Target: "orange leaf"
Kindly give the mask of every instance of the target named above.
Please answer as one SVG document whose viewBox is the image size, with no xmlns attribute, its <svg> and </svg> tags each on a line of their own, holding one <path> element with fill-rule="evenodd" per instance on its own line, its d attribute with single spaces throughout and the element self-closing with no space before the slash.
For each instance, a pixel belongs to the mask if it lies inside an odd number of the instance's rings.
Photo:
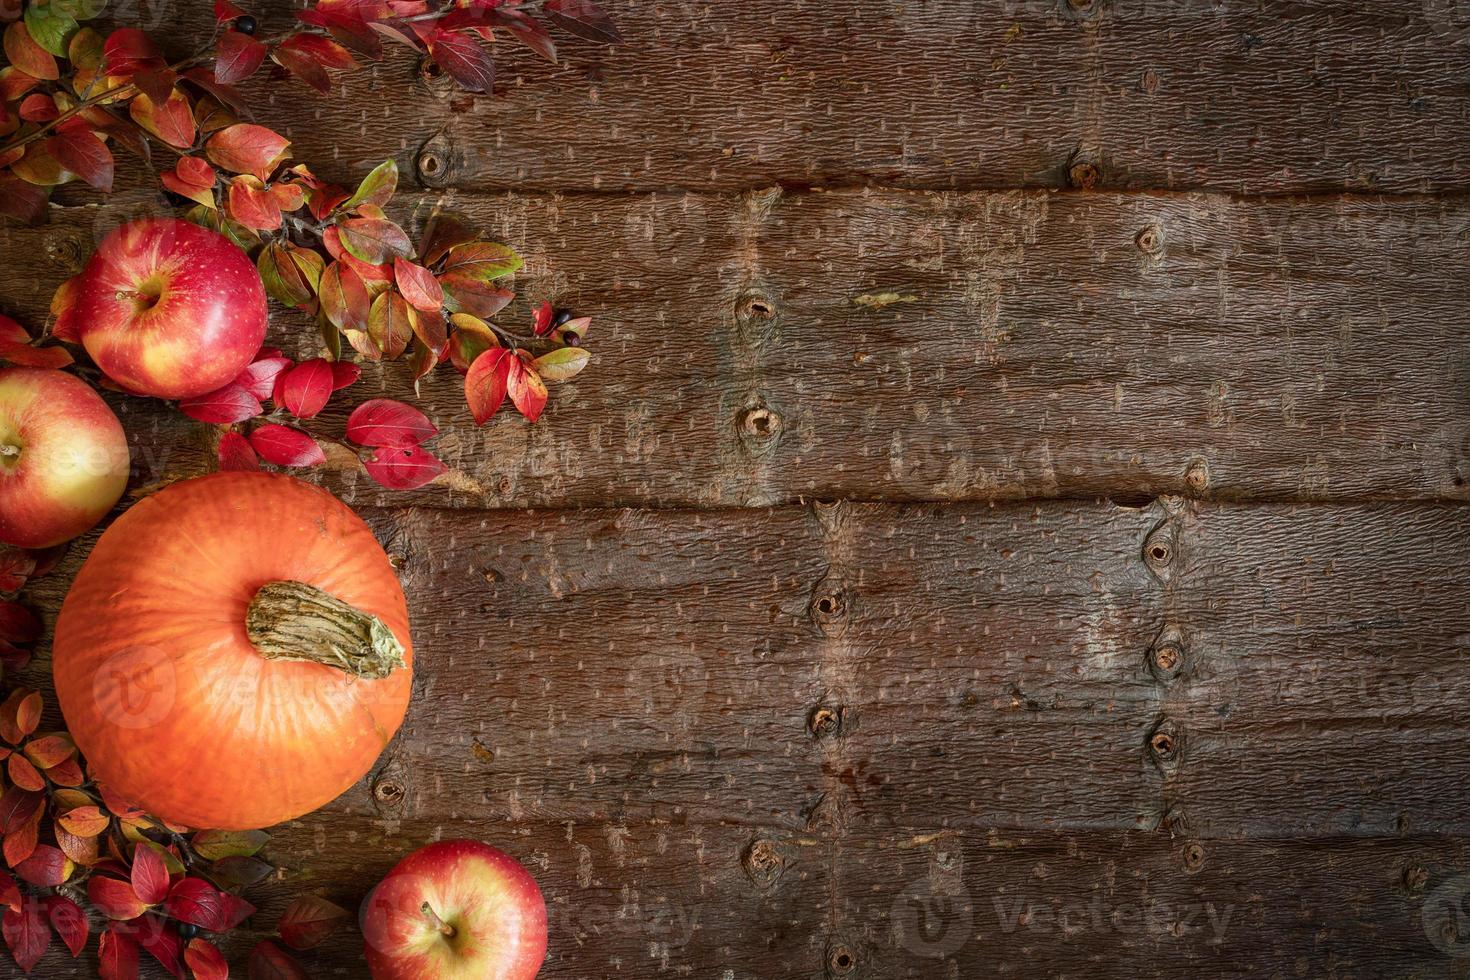
<svg viewBox="0 0 1470 980">
<path fill-rule="evenodd" d="M 393 263 L 395 278 L 401 292 L 408 303 L 417 309 L 429 312 L 437 312 L 442 308 L 444 299 L 442 289 L 437 280 L 428 269 L 404 257 L 395 257 Z"/>
<path fill-rule="evenodd" d="M 549 394 L 539 374 L 533 368 L 526 366 L 519 356 L 513 361 L 507 387 L 507 392 L 513 404 L 529 422 L 535 422 L 543 411 Z M 529 356 L 525 351 L 517 351 L 518 355 Z"/>
<path fill-rule="evenodd" d="M 58 733 L 35 738 L 27 743 L 24 748 L 25 754 L 40 769 L 49 769 L 72 757 L 76 752 L 75 743 L 68 734 Z"/>
<path fill-rule="evenodd" d="M 465 393 L 467 402 L 477 423 L 483 425 L 490 420 L 499 409 L 507 394 L 510 375 L 517 360 L 511 352 L 503 348 L 493 348 L 479 355 L 470 366 L 465 379 Z"/>
<path fill-rule="evenodd" d="M 247 228 L 254 230 L 272 230 L 280 227 L 282 222 L 281 210 L 276 199 L 255 176 L 241 174 L 233 178 L 229 185 L 227 203 L 229 216 Z"/>
<path fill-rule="evenodd" d="M 57 820 L 59 826 L 77 837 L 94 837 L 106 830 L 111 818 L 95 805 L 89 805 L 72 809 L 61 815 Z"/>
<path fill-rule="evenodd" d="M 30 761 L 20 754 L 12 754 L 7 761 L 7 771 L 12 783 L 25 790 L 38 791 L 44 790 L 46 786 L 45 780 Z"/>
<path fill-rule="evenodd" d="M 196 126 L 189 100 L 176 89 L 162 106 L 156 105 L 147 95 L 139 94 L 129 103 L 129 114 L 136 123 L 148 132 L 172 146 L 183 148 L 191 146 L 196 135 Z"/>
<path fill-rule="evenodd" d="M 230 172 L 252 174 L 262 181 L 267 180 L 272 170 L 285 155 L 290 142 L 270 129 L 253 124 L 241 123 L 222 130 L 211 137 L 206 145 L 206 154 L 212 163 Z"/>
<path fill-rule="evenodd" d="M 59 67 L 55 57 L 39 45 L 31 36 L 24 22 L 17 20 L 6 28 L 3 39 L 4 51 L 11 65 L 27 75 L 44 80 L 57 80 L 60 76 Z"/>
</svg>

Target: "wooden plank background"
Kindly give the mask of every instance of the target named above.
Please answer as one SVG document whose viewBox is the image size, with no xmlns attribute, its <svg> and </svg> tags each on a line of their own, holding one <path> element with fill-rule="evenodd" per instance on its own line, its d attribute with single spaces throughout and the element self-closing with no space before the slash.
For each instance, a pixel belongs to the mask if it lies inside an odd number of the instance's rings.
<svg viewBox="0 0 1470 980">
<path fill-rule="evenodd" d="M 507 414 L 476 430 L 454 375 L 440 372 L 421 391 L 456 479 L 415 494 L 389 494 L 345 466 L 313 475 L 362 511 L 403 569 L 420 669 L 407 723 L 370 778 L 328 808 L 277 830 L 278 878 L 255 889 L 261 929 L 302 889 L 352 906 L 400 856 L 429 839 L 469 835 L 504 846 L 537 873 L 553 915 L 547 977 L 1395 976 L 1470 977 L 1470 922 L 1452 914 L 1470 887 L 1470 743 L 1463 731 L 1470 653 L 1470 125 L 1470 12 L 1463 3 L 1036 2 L 610 3 L 630 43 L 607 53 L 570 41 L 557 67 L 505 49 L 495 97 L 474 99 L 422 78 L 405 54 L 350 78 L 346 93 L 322 102 L 292 84 L 252 82 L 264 122 L 291 134 L 298 156 L 345 182 L 392 153 L 414 187 L 394 213 L 414 225 L 443 203 L 467 212 L 530 258 L 517 288 L 594 315 L 592 365 L 532 428 Z M 53 289 L 116 222 L 163 206 L 139 172 L 107 203 L 69 193 L 43 229 L 0 229 L 0 309 L 38 324 Z M 134 492 L 212 468 L 211 430 L 152 402 L 113 398 L 134 440 Z M 183 54 L 208 23 L 207 5 L 126 8 Z M 349 931 L 306 957 L 314 976 L 364 976 L 359 937 Z M 352 399 L 411 396 L 401 365 L 369 366 Z M 90 538 L 29 596 L 54 613 Z M 276 310 L 273 333 L 293 355 L 312 353 L 308 324 Z M 41 976 L 91 975 L 52 950 Z M 322 417 L 321 431 L 339 432 L 347 403 Z M 275 1 L 261 19 L 284 24 L 291 5 Z M 45 648 L 27 678 L 45 685 Z"/>
</svg>

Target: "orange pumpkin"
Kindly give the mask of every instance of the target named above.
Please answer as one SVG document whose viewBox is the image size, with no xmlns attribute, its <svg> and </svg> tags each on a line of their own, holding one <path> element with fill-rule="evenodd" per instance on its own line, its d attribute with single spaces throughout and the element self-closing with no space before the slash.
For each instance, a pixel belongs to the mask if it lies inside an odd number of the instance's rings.
<svg viewBox="0 0 1470 980">
<path fill-rule="evenodd" d="M 263 473 L 224 472 L 176 483 L 134 505 L 103 534 L 65 599 L 55 630 L 53 666 L 58 699 L 70 731 L 99 783 L 164 821 L 193 828 L 256 829 L 298 817 L 333 800 L 365 775 L 401 723 L 410 697 L 412 654 L 406 601 L 389 560 L 364 522 L 328 492 L 287 476 Z"/>
</svg>

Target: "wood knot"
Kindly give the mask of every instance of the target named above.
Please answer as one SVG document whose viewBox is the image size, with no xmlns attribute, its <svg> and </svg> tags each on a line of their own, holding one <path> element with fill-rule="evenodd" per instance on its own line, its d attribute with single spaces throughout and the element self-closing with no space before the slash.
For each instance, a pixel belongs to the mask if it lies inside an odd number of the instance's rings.
<svg viewBox="0 0 1470 980">
<path fill-rule="evenodd" d="M 1190 491 L 1197 495 L 1203 494 L 1209 489 L 1210 479 L 1208 464 L 1203 459 L 1198 459 L 1191 462 L 1185 473 L 1185 482 Z"/>
<path fill-rule="evenodd" d="M 1421 865 L 1416 864 L 1406 868 L 1403 873 L 1403 882 L 1406 889 L 1411 893 L 1421 892 L 1427 884 L 1429 876 L 1428 871 Z"/>
<path fill-rule="evenodd" d="M 1097 165 L 1089 161 L 1074 161 L 1068 171 L 1068 178 L 1072 187 L 1081 190 L 1093 190 L 1101 179 L 1101 174 Z"/>
<path fill-rule="evenodd" d="M 808 714 L 808 730 L 817 740 L 840 738 L 851 724 L 851 713 L 846 706 L 838 706 L 818 705 Z"/>
<path fill-rule="evenodd" d="M 858 955 L 853 947 L 843 940 L 833 940 L 828 946 L 826 958 L 826 972 L 829 977 L 849 977 L 856 973 L 859 963 Z"/>
<path fill-rule="evenodd" d="M 1145 94 L 1152 95 L 1156 93 L 1160 85 L 1160 77 L 1156 71 L 1150 68 L 1144 70 L 1140 79 L 1139 86 L 1140 90 Z"/>
<path fill-rule="evenodd" d="M 448 140 L 440 136 L 431 140 L 422 147 L 415 161 L 416 168 L 420 182 L 427 187 L 445 187 L 453 180 L 452 165 L 452 147 Z"/>
<path fill-rule="evenodd" d="M 736 418 L 737 433 L 742 446 L 748 455 L 758 458 L 768 455 L 773 452 L 778 444 L 783 431 L 783 423 L 781 417 L 769 406 L 762 404 L 756 404 L 742 410 Z"/>
<path fill-rule="evenodd" d="M 1196 873 L 1204 867 L 1206 856 L 1205 848 L 1198 842 L 1191 842 L 1184 847 L 1181 853 L 1183 866 L 1188 873 Z"/>
<path fill-rule="evenodd" d="M 824 633 L 831 634 L 840 630 L 850 617 L 854 597 L 847 588 L 837 584 L 825 581 L 817 587 L 809 605 L 808 612 L 811 619 Z"/>
<path fill-rule="evenodd" d="M 1159 722 L 1151 732 L 1148 739 L 1148 749 L 1156 765 L 1167 771 L 1175 768 L 1183 752 L 1182 733 L 1172 721 L 1166 719 Z"/>
<path fill-rule="evenodd" d="M 1178 630 L 1170 625 L 1157 639 L 1149 652 L 1148 658 L 1150 670 L 1156 680 L 1162 683 L 1178 678 L 1185 669 L 1187 658 L 1182 638 Z"/>
<path fill-rule="evenodd" d="M 1163 230 L 1157 225 L 1150 225 L 1139 231 L 1135 237 L 1135 245 L 1142 252 L 1151 256 L 1156 256 L 1162 252 L 1163 244 Z"/>
<path fill-rule="evenodd" d="M 763 890 L 768 891 L 775 887 L 784 873 L 787 863 L 785 850 L 779 842 L 764 838 L 753 841 L 742 854 L 741 864 L 744 871 L 751 881 Z"/>
<path fill-rule="evenodd" d="M 75 235 L 54 235 L 48 237 L 45 248 L 50 260 L 69 274 L 80 272 L 89 257 L 87 248 Z"/>
<path fill-rule="evenodd" d="M 1172 573 L 1172 567 L 1176 557 L 1176 551 L 1172 526 L 1166 521 L 1157 526 L 1145 539 L 1142 553 L 1143 561 L 1153 574 L 1162 581 L 1168 581 Z"/>
<path fill-rule="evenodd" d="M 402 803 L 406 795 L 406 787 L 394 777 L 384 777 L 374 783 L 372 791 L 375 800 L 386 806 L 396 806 Z"/>
<path fill-rule="evenodd" d="M 759 343 L 767 339 L 772 334 L 779 319 L 779 307 L 775 300 L 762 290 L 749 290 L 737 297 L 734 306 L 734 317 L 743 337 L 750 343 Z"/>
</svg>

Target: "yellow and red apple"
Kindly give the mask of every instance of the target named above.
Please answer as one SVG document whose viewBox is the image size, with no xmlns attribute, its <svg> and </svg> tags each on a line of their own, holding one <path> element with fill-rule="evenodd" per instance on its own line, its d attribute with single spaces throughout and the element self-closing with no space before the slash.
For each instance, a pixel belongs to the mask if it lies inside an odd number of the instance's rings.
<svg viewBox="0 0 1470 980">
<path fill-rule="evenodd" d="M 117 417 L 92 387 L 69 373 L 53 369 L 13 367 L 0 369 L 0 542 L 23 548 L 45 548 L 70 539 L 93 527 L 120 498 L 128 478 L 129 454 L 126 438 Z"/>
<path fill-rule="evenodd" d="M 216 390 L 231 382 L 258 352 L 268 327 L 266 293 L 254 264 L 240 248 L 218 232 L 175 218 L 148 218 L 126 223 L 107 235 L 77 281 L 74 310 L 70 316 L 89 355 L 103 372 L 123 387 L 135 393 L 170 399 L 190 398 Z"/>
<path fill-rule="evenodd" d="M 534 878 L 515 859 L 494 847 L 471 840 L 450 840 L 427 845 L 402 860 L 373 891 L 364 905 L 362 920 L 368 965 L 375 980 L 530 980 L 536 975 L 545 957 L 547 946 L 547 916 L 545 902 Z"/>
</svg>

